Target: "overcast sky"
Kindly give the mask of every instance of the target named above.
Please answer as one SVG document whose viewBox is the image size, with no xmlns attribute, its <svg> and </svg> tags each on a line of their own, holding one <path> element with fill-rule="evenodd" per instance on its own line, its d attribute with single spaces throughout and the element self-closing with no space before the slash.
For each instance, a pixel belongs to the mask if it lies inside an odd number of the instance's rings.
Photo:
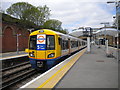
<svg viewBox="0 0 120 90">
<path fill-rule="evenodd" d="M 104 26 L 99 24 L 102 22 L 112 22 L 113 20 L 113 15 L 115 15 L 115 5 L 113 4 L 109 4 L 105 3 L 109 0 L 2 0 L 2 9 L 4 10 L 11 6 L 13 3 L 20 2 L 27 2 L 35 6 L 41 6 L 46 5 L 50 8 L 52 16 L 51 14 L 50 19 L 56 19 L 61 21 L 62 22 L 62 26 L 64 29 L 68 29 L 70 33 L 73 29 L 76 29 L 80 27 L 99 27 L 97 28 Z"/>
</svg>

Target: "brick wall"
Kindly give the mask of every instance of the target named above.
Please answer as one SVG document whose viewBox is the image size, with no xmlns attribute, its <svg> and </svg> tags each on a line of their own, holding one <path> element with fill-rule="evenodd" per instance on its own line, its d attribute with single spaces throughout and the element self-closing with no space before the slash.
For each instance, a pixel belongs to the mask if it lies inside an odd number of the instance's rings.
<svg viewBox="0 0 120 90">
<path fill-rule="evenodd" d="M 22 34 L 18 37 L 19 45 L 19 50 L 21 51 L 22 50 L 26 50 L 24 49 L 28 47 L 28 41 L 29 31 L 28 33 L 27 29 L 20 27 L 19 26 L 6 23 L 3 22 L 2 25 L 2 32 L 0 36 L 0 40 L 2 40 L 2 51 L 0 52 L 10 52 L 18 50 L 17 49 L 17 34 Z"/>
</svg>

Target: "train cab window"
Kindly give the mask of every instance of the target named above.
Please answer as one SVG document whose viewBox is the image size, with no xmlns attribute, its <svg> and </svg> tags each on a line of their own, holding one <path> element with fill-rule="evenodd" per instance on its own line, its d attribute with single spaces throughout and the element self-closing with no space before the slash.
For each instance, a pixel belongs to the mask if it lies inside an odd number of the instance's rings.
<svg viewBox="0 0 120 90">
<path fill-rule="evenodd" d="M 36 40 L 37 36 L 36 35 L 34 36 L 30 36 L 29 49 L 36 50 Z"/>
<path fill-rule="evenodd" d="M 47 35 L 47 40 L 46 45 L 47 43 L 46 48 L 48 50 L 54 50 L 55 48 L 55 39 L 54 35 Z"/>
</svg>

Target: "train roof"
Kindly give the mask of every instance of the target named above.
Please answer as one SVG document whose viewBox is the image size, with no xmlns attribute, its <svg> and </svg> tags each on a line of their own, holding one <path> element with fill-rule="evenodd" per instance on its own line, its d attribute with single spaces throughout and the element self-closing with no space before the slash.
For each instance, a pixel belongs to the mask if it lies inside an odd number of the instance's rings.
<svg viewBox="0 0 120 90">
<path fill-rule="evenodd" d="M 76 37 L 71 36 L 67 34 L 65 34 L 58 32 L 48 29 L 41 29 L 36 31 L 35 31 L 30 34 L 30 36 L 39 34 L 43 34 L 54 35 L 58 34 L 58 35 L 69 38 L 80 40 L 83 40 Z"/>
</svg>

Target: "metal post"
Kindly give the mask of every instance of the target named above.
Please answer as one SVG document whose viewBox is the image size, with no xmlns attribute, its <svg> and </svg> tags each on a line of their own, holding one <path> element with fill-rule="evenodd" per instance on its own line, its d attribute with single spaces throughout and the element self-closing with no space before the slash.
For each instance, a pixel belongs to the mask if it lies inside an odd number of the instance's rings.
<svg viewBox="0 0 120 90">
<path fill-rule="evenodd" d="M 113 36 L 114 43 L 113 45 L 115 48 L 115 36 Z"/>
<path fill-rule="evenodd" d="M 100 33 L 98 33 L 98 48 L 100 48 Z"/>
<path fill-rule="evenodd" d="M 118 23 L 118 16 L 117 11 L 117 7 L 119 7 L 119 5 L 120 1 L 114 0 L 116 1 L 109 1 L 106 3 L 115 3 L 116 11 L 116 21 L 117 25 L 116 23 L 117 29 L 118 32 L 117 33 L 117 61 L 119 61 L 119 36 Z"/>
<path fill-rule="evenodd" d="M 90 52 L 90 37 L 87 37 L 87 52 Z"/>
<path fill-rule="evenodd" d="M 119 61 L 119 34 L 117 32 L 117 61 Z"/>
<path fill-rule="evenodd" d="M 106 40 L 106 54 L 109 54 L 108 45 L 108 40 Z"/>
<path fill-rule="evenodd" d="M 17 54 L 19 54 L 19 36 L 22 34 L 17 34 Z"/>
<path fill-rule="evenodd" d="M 115 1 L 116 9 L 116 20 L 117 32 L 118 30 L 117 35 L 117 61 L 119 61 L 119 36 L 118 23 L 118 19 L 117 8 L 118 4 L 117 0 Z"/>
<path fill-rule="evenodd" d="M 106 47 L 106 23 L 105 25 L 105 49 Z"/>
<path fill-rule="evenodd" d="M 19 45 L 18 40 L 18 33 L 17 35 L 17 54 L 19 54 L 19 49 L 18 51 L 19 46 L 18 48 Z"/>
<path fill-rule="evenodd" d="M 117 61 L 119 61 L 119 32 L 118 21 L 118 17 L 117 10 L 117 6 L 118 2 L 116 2 L 116 16 L 117 28 L 117 32 L 118 30 L 117 35 Z"/>
</svg>

